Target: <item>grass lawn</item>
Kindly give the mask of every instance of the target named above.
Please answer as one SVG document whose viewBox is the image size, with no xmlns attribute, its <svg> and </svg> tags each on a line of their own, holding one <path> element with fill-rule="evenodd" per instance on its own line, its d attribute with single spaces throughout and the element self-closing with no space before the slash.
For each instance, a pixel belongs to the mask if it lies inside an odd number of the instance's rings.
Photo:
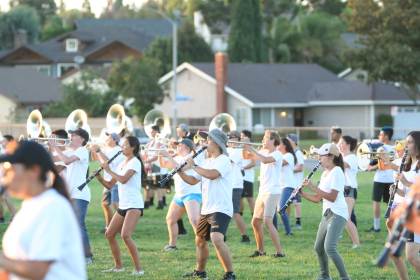
<svg viewBox="0 0 420 280">
<path fill-rule="evenodd" d="M 316 279 L 318 272 L 318 266 L 316 254 L 313 250 L 313 245 L 321 215 L 321 205 L 303 201 L 302 231 L 294 230 L 294 237 L 287 237 L 280 231 L 280 239 L 287 257 L 282 259 L 275 259 L 269 256 L 253 259 L 247 257 L 256 249 L 253 239 L 250 245 L 240 243 L 240 235 L 233 222 L 230 224 L 227 242 L 233 256 L 234 269 L 238 279 Z M 162 249 L 167 242 L 167 233 L 165 219 L 167 207 L 164 211 L 153 208 L 145 211 L 145 216 L 140 220 L 133 238 L 138 245 L 142 263 L 146 273 L 143 279 L 181 279 L 182 274 L 193 269 L 195 264 L 195 251 L 193 231 L 184 216 L 184 222 L 188 227 L 188 235 L 180 238 L 177 245 L 179 250 L 175 252 L 163 252 Z M 372 263 L 382 249 L 385 239 L 384 227 L 381 233 L 365 233 L 364 230 L 370 227 L 372 218 L 371 209 L 371 184 L 373 174 L 365 173 L 359 173 L 359 196 L 356 207 L 362 247 L 352 251 L 350 239 L 345 232 L 339 244 L 339 251 L 343 257 L 349 274 L 353 280 L 370 279 L 397 279 L 395 270 L 392 265 L 384 269 L 376 268 Z M 102 211 L 100 206 L 102 187 L 94 180 L 90 185 L 93 198 L 89 208 L 87 223 L 94 254 L 94 263 L 88 267 L 89 279 L 134 279 L 130 274 L 133 267 L 124 244 L 120 241 L 121 249 L 126 272 L 115 274 L 105 274 L 100 271 L 113 266 L 110 250 L 104 236 L 100 232 L 104 225 Z M 215 250 L 210 245 L 210 255 L 207 270 L 210 279 L 222 279 L 223 271 L 215 255 Z M 275 253 L 271 242 L 266 234 L 266 251 L 270 254 Z M 331 262 L 330 268 L 333 279 L 338 279 L 338 275 L 334 266 Z M 249 225 L 251 216 L 247 208 L 245 215 L 245 221 Z M 410 279 L 418 279 L 413 270 L 410 267 Z M 6 225 L 0 225 L 0 233 L 4 232 Z M 250 226 L 249 233 L 252 237 Z"/>
</svg>

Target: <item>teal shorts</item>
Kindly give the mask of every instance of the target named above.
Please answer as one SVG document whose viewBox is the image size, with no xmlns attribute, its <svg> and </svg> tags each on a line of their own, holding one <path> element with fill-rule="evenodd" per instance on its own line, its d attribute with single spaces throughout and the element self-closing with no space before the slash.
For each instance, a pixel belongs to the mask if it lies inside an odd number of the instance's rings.
<svg viewBox="0 0 420 280">
<path fill-rule="evenodd" d="M 188 201 L 194 200 L 201 204 L 202 200 L 202 195 L 198 193 L 191 193 L 193 194 L 188 194 L 181 197 L 175 197 L 173 198 L 173 202 L 177 204 L 177 205 L 181 207 L 185 207 L 184 203 Z"/>
</svg>

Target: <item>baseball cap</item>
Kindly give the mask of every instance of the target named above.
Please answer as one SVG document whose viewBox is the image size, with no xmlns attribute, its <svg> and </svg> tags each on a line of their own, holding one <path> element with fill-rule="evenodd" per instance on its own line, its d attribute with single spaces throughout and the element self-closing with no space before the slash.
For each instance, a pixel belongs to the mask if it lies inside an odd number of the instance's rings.
<svg viewBox="0 0 420 280">
<path fill-rule="evenodd" d="M 293 133 L 289 134 L 288 133 L 287 138 L 288 138 L 296 144 L 298 144 L 298 136 L 295 134 L 291 134 Z"/>
<path fill-rule="evenodd" d="M 321 156 L 322 156 L 326 155 L 331 154 L 338 157 L 340 154 L 340 152 L 338 148 L 335 144 L 331 143 L 325 143 L 327 144 L 323 144 L 320 148 L 316 149 L 314 149 L 314 152 Z"/>
<path fill-rule="evenodd" d="M 183 131 L 188 132 L 189 130 L 189 128 L 187 124 L 183 123 L 182 123 L 178 125 L 178 129 L 179 128 Z"/>
<path fill-rule="evenodd" d="M 213 129 L 208 133 L 208 137 L 212 139 L 222 150 L 223 154 L 228 155 L 227 149 L 226 148 L 226 144 L 228 140 L 227 136 L 224 132 L 219 129 Z"/>
<path fill-rule="evenodd" d="M 74 134 L 79 136 L 82 137 L 87 143 L 89 140 L 89 133 L 85 130 L 81 128 L 77 128 L 79 129 L 69 131 L 70 134 Z"/>
<path fill-rule="evenodd" d="M 190 150 L 194 149 L 194 144 L 192 140 L 188 138 L 183 138 L 182 140 L 178 142 L 179 144 L 183 144 L 187 146 Z"/>
<path fill-rule="evenodd" d="M 118 143 L 120 141 L 120 137 L 117 133 L 113 132 L 111 133 L 105 132 L 105 135 L 110 136 L 111 136 L 111 137 L 114 141 L 114 142 Z"/>
</svg>

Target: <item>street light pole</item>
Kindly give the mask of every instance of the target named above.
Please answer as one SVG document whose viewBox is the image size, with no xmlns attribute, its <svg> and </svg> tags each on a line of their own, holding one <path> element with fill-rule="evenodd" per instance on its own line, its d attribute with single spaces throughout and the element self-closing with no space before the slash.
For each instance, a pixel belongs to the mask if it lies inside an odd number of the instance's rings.
<svg viewBox="0 0 420 280">
<path fill-rule="evenodd" d="M 172 115 L 173 119 L 172 126 L 172 132 L 173 134 L 176 130 L 177 124 L 177 108 L 176 104 L 177 92 L 177 75 L 176 70 L 178 62 L 177 47 L 177 24 L 176 20 L 171 20 L 173 32 L 172 45 L 172 62 L 173 70 L 172 91 Z"/>
</svg>

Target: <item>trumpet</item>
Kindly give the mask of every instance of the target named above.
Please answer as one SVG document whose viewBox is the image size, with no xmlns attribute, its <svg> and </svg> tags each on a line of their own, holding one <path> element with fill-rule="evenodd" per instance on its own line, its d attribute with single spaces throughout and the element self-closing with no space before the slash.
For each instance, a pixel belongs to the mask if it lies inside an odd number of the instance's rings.
<svg viewBox="0 0 420 280">
<path fill-rule="evenodd" d="M 303 153 L 305 159 L 319 159 L 319 155 L 315 152 L 316 149 L 314 145 L 311 145 L 309 149 L 310 150 L 304 150 L 306 149 L 302 150 L 302 154 Z"/>
</svg>

